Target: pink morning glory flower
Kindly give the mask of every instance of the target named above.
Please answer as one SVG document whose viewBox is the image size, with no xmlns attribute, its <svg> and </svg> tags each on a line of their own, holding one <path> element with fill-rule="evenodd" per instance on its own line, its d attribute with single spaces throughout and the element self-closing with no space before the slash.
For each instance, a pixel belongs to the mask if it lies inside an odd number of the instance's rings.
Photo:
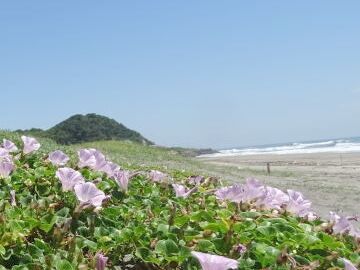
<svg viewBox="0 0 360 270">
<path fill-rule="evenodd" d="M 282 205 L 286 204 L 289 200 L 289 196 L 279 189 L 267 186 L 266 185 L 265 190 L 263 196 L 258 199 L 256 203 L 256 205 L 260 207 L 268 210 L 275 209 L 279 210 L 280 209 Z"/>
<path fill-rule="evenodd" d="M 78 166 L 81 168 L 86 167 L 92 168 L 95 167 L 97 161 L 94 155 L 94 153 L 98 150 L 90 148 L 92 149 L 82 149 L 78 151 L 79 162 Z"/>
<path fill-rule="evenodd" d="M 343 269 L 348 270 L 358 270 L 353 264 L 352 262 L 348 260 L 343 258 L 342 260 L 344 264 L 345 268 Z"/>
<path fill-rule="evenodd" d="M 83 177 L 80 172 L 73 170 L 75 169 L 64 167 L 66 168 L 59 168 L 56 172 L 56 176 L 60 181 L 62 183 L 62 187 L 63 191 L 70 191 L 78 184 L 84 183 L 85 181 Z"/>
<path fill-rule="evenodd" d="M 149 174 L 149 178 L 150 177 L 152 181 L 157 182 L 161 182 L 166 179 L 167 175 L 167 174 L 164 173 L 156 170 L 151 170 Z"/>
<path fill-rule="evenodd" d="M 50 153 L 48 158 L 51 163 L 56 166 L 62 166 L 66 164 L 69 160 L 69 158 L 66 154 L 59 150 L 57 150 L 55 151 Z"/>
<path fill-rule="evenodd" d="M 179 197 L 186 198 L 191 195 L 191 194 L 197 190 L 197 188 L 195 187 L 191 189 L 190 189 L 185 186 L 178 184 L 172 184 L 172 186 L 176 194 L 176 197 Z"/>
<path fill-rule="evenodd" d="M 87 183 L 82 183 L 75 185 L 74 189 L 78 200 L 80 201 L 81 205 L 91 205 L 95 207 L 99 207 L 102 205 L 103 199 L 104 201 L 107 197 L 104 192 L 98 189 L 94 184 L 90 182 L 85 182 Z"/>
<path fill-rule="evenodd" d="M 5 178 L 9 176 L 13 170 L 14 170 L 15 166 L 13 162 L 10 157 L 4 157 L 0 158 L 0 177 Z"/>
<path fill-rule="evenodd" d="M 23 151 L 24 154 L 28 154 L 38 150 L 40 147 L 41 146 L 39 142 L 34 138 L 25 136 L 21 136 L 21 138 L 24 144 Z"/>
<path fill-rule="evenodd" d="M 96 270 L 104 270 L 106 266 L 108 259 L 109 258 L 105 256 L 101 253 L 97 253 L 95 256 L 96 262 Z"/>
<path fill-rule="evenodd" d="M 255 202 L 258 198 L 261 198 L 264 194 L 265 187 L 257 180 L 253 178 L 248 178 L 250 179 L 247 179 L 245 184 L 242 185 L 236 184 L 235 185 L 218 189 L 215 193 L 216 197 L 220 200 L 228 200 L 228 201 L 240 203 L 240 202 L 249 203 Z"/>
<path fill-rule="evenodd" d="M 310 212 L 311 214 L 311 203 L 309 200 L 305 200 L 300 192 L 295 191 L 291 190 L 288 190 L 289 200 L 285 208 L 288 212 L 298 216 L 301 217 L 306 217 Z"/>
<path fill-rule="evenodd" d="M 205 178 L 204 177 L 199 175 L 200 176 L 190 176 L 188 179 L 188 183 L 191 185 L 199 185 L 205 181 Z"/>
<path fill-rule="evenodd" d="M 122 191 L 126 192 L 128 190 L 128 186 L 129 180 L 131 176 L 129 172 L 124 170 L 118 170 L 120 171 L 116 171 L 114 175 L 114 178 L 116 182 L 119 186 Z"/>
<path fill-rule="evenodd" d="M 95 165 L 91 168 L 97 171 L 102 171 L 102 167 L 103 169 L 107 164 L 107 162 L 106 158 L 104 154 L 97 150 L 95 150 L 95 152 L 93 154 L 95 158 Z"/>
<path fill-rule="evenodd" d="M 310 221 L 315 220 L 317 217 L 315 213 L 310 210 L 311 202 L 304 199 L 302 193 L 291 190 L 288 190 L 288 195 L 279 189 L 268 186 L 264 186 L 261 182 L 253 178 L 248 178 L 245 183 L 241 185 L 237 184 L 228 187 L 224 187 L 216 190 L 215 195 L 219 200 L 225 200 L 238 203 L 245 203 L 252 204 L 259 208 L 270 210 L 274 209 L 279 210 L 284 207 L 287 211 L 300 217 L 306 218 Z"/>
<path fill-rule="evenodd" d="M 344 217 L 341 217 L 334 223 L 333 228 L 333 232 L 336 234 L 343 234 L 347 233 L 351 231 L 352 227 L 351 223 Z"/>
<path fill-rule="evenodd" d="M 214 193 L 218 200 L 225 201 L 237 202 L 241 202 L 242 200 L 243 187 L 241 185 L 235 184 L 236 185 L 225 187 L 223 187 L 216 190 L 215 193 Z"/>
<path fill-rule="evenodd" d="M 357 239 L 360 239 L 360 230 L 356 228 L 355 227 L 350 221 L 353 220 L 353 217 L 346 217 L 340 216 L 334 212 L 330 212 L 330 222 L 332 225 L 333 233 L 342 235 L 343 234 L 347 234 Z"/>
<path fill-rule="evenodd" d="M 256 200 L 264 195 L 265 189 L 265 188 L 261 182 L 254 178 L 249 178 L 245 181 L 247 182 L 243 185 L 242 184 L 243 189 L 243 193 L 241 197 L 242 197 L 242 202 L 249 203 L 256 201 Z"/>
<path fill-rule="evenodd" d="M 238 267 L 238 261 L 228 258 L 221 256 L 215 255 L 199 252 L 192 251 L 191 253 L 199 262 L 202 268 L 202 270 L 222 270 L 237 269 Z"/>
<path fill-rule="evenodd" d="M 120 166 L 110 161 L 106 161 L 105 165 L 99 169 L 99 171 L 104 172 L 109 178 L 113 178 L 116 172 L 120 170 Z"/>
<path fill-rule="evenodd" d="M 3 139 L 3 142 L 2 147 L 8 151 L 9 152 L 16 152 L 18 149 L 16 145 L 11 141 L 6 139 Z"/>
<path fill-rule="evenodd" d="M 106 173 L 108 177 L 113 177 L 115 172 L 118 170 L 120 170 L 120 166 L 110 161 L 107 161 L 105 156 L 99 151 L 95 149 L 91 148 L 89 149 L 81 149 L 78 153 L 79 158 L 79 162 L 78 166 L 81 168 L 86 167 L 93 169 L 93 170 Z"/>
<path fill-rule="evenodd" d="M 9 151 L 8 150 L 4 148 L 0 148 L 0 158 L 10 157 L 9 156 Z"/>
</svg>

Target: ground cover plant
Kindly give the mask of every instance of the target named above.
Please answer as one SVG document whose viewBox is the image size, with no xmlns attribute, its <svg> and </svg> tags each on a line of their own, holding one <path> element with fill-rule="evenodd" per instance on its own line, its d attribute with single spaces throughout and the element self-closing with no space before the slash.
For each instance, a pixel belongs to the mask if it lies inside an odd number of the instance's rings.
<svg viewBox="0 0 360 270">
<path fill-rule="evenodd" d="M 213 177 L 191 176 L 191 172 L 173 170 L 169 173 L 153 169 L 112 163 L 99 151 L 92 148 L 79 149 L 77 153 L 70 148 L 58 150 L 42 145 L 34 138 L 23 136 L 21 141 L 7 134 L 11 140 L 3 139 L 0 150 L 0 269 L 194 269 L 213 270 L 244 269 L 356 269 L 360 262 L 360 232 L 353 224 L 359 218 L 340 216 L 331 212 L 328 220 L 320 220 L 311 209 L 311 202 L 302 197 L 301 193 L 291 190 L 286 192 L 264 185 L 256 179 L 248 179 L 245 184 L 223 186 Z"/>
</svg>

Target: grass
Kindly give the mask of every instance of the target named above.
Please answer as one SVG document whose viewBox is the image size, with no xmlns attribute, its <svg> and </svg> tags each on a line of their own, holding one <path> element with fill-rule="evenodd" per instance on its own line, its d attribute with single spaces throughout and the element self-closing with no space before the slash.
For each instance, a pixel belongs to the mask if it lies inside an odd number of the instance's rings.
<svg viewBox="0 0 360 270">
<path fill-rule="evenodd" d="M 181 167 L 185 169 L 195 166 L 197 162 L 193 159 L 182 156 L 176 151 L 152 146 L 148 146 L 128 141 L 101 141 L 97 142 L 94 142 L 75 145 L 76 149 L 85 148 L 95 148 L 100 150 L 106 154 L 113 161 L 123 165 L 130 166 L 161 167 L 165 169 L 172 169 Z"/>
<path fill-rule="evenodd" d="M 226 182 L 242 182 L 246 177 L 255 176 L 267 176 L 265 169 L 258 169 L 243 167 L 239 168 L 234 166 L 206 163 L 198 159 L 184 155 L 182 151 L 177 151 L 176 149 L 144 145 L 129 141 L 104 141 L 92 142 L 68 146 L 60 145 L 48 138 L 39 137 L 38 139 L 42 146 L 39 152 L 46 153 L 59 149 L 63 151 L 72 157 L 76 157 L 76 151 L 82 148 L 95 148 L 101 150 L 111 160 L 126 168 L 137 169 L 157 169 L 171 173 L 175 173 L 179 171 L 188 173 L 189 175 L 194 174 L 200 174 L 206 176 L 211 176 L 220 178 Z M 0 130 L 0 141 L 4 138 L 10 139 L 20 146 L 21 144 L 20 133 Z M 294 175 L 291 172 L 273 171 L 271 176 L 280 177 L 291 177 Z"/>
<path fill-rule="evenodd" d="M 254 175 L 254 170 L 240 170 L 236 167 L 205 163 L 195 158 L 184 156 L 176 150 L 156 147 L 152 146 L 146 146 L 131 142 L 125 141 L 104 141 L 100 142 L 95 142 L 76 145 L 76 149 L 93 147 L 102 151 L 113 161 L 123 166 L 135 169 L 139 167 L 144 168 L 154 168 L 170 172 L 179 171 L 183 171 L 194 174 L 200 174 L 217 177 L 231 182 L 241 180 L 249 176 Z M 260 170 L 256 171 L 256 175 L 261 175 Z"/>
</svg>

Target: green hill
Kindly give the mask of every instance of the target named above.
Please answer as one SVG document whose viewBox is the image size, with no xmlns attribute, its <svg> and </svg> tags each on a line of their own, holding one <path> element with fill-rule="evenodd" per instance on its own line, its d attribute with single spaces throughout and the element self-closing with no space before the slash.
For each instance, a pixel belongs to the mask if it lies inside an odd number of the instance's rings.
<svg viewBox="0 0 360 270">
<path fill-rule="evenodd" d="M 119 123 L 113 119 L 103 116 L 95 114 L 91 114 L 83 115 L 77 114 L 56 125 L 48 130 L 44 131 L 40 129 L 20 130 L 21 133 L 29 133 L 39 137 L 48 137 L 60 144 L 72 144 L 105 140 L 127 140 L 148 145 L 154 144 L 152 142 L 145 138 L 139 133 L 124 126 L 123 124 Z"/>
</svg>

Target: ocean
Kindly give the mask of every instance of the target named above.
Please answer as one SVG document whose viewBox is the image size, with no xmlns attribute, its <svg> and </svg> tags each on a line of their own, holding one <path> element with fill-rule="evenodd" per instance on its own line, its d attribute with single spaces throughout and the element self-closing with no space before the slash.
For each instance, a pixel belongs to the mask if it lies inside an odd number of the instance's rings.
<svg viewBox="0 0 360 270">
<path fill-rule="evenodd" d="M 279 155 L 292 154 L 320 153 L 341 153 L 360 152 L 360 137 L 350 137 L 352 138 L 334 139 L 318 141 L 297 142 L 278 144 L 257 146 L 247 147 L 238 147 L 231 149 L 218 150 L 220 151 L 214 154 L 204 155 L 209 157 L 224 156 L 249 155 L 277 154 Z"/>
</svg>

